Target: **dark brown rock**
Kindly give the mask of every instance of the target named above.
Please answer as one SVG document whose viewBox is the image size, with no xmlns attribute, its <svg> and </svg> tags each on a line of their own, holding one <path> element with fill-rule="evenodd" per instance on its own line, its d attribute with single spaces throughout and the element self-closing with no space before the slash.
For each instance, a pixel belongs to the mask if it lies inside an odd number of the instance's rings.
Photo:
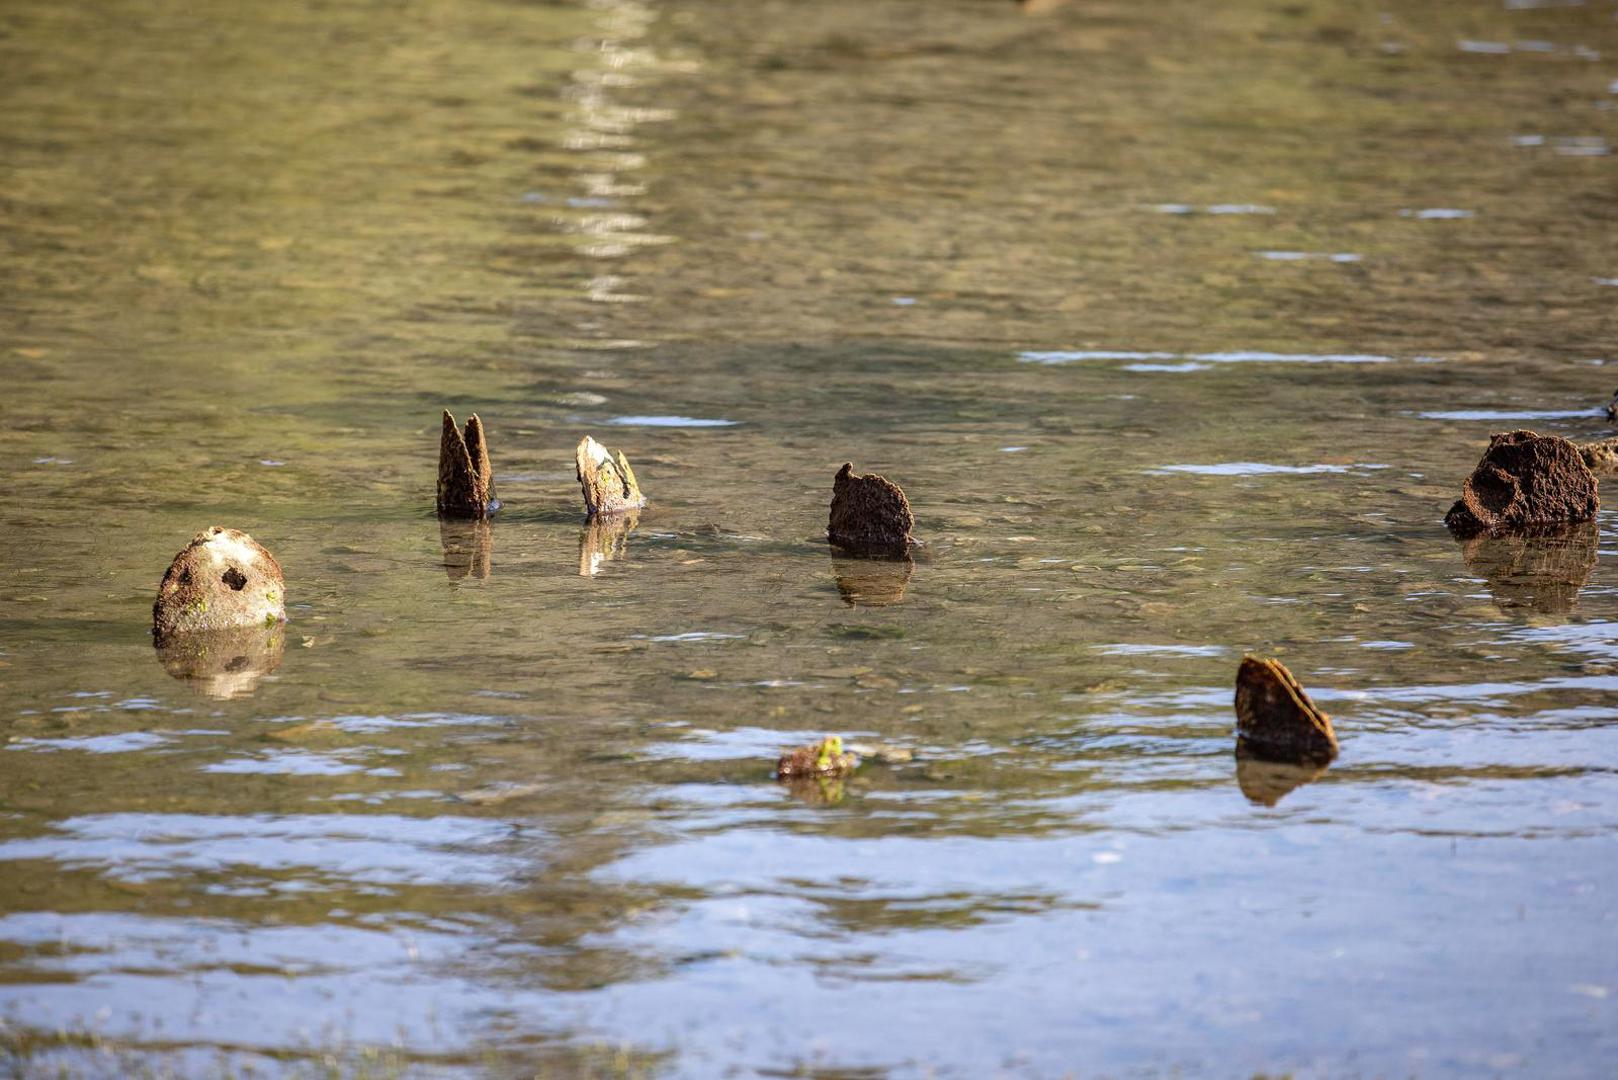
<svg viewBox="0 0 1618 1080">
<path fill-rule="evenodd" d="M 646 502 L 627 459 L 621 452 L 612 452 L 587 435 L 576 447 L 576 468 L 588 515 L 615 514 L 643 508 Z"/>
<path fill-rule="evenodd" d="M 851 463 L 845 463 L 835 477 L 828 527 L 828 538 L 831 543 L 855 554 L 894 557 L 903 557 L 917 542 L 911 534 L 914 518 L 906 496 L 899 487 L 880 475 L 854 476 Z"/>
<path fill-rule="evenodd" d="M 1242 659 L 1236 680 L 1235 709 L 1238 720 L 1238 755 L 1270 761 L 1320 764 L 1329 763 L 1338 753 L 1338 743 L 1329 718 L 1315 706 L 1289 671 L 1278 661 L 1247 656 Z"/>
<path fill-rule="evenodd" d="M 457 426 L 452 414 L 446 409 L 443 414 L 436 506 L 438 514 L 445 517 L 483 519 L 499 506 L 494 496 L 492 474 L 485 434 L 479 417 L 474 413 L 468 419 L 464 435 Z"/>
<path fill-rule="evenodd" d="M 216 525 L 200 533 L 176 555 L 161 581 L 153 610 L 154 635 L 161 641 L 176 634 L 254 626 L 272 626 L 285 620 L 283 574 L 275 558 L 245 532 Z"/>
<path fill-rule="evenodd" d="M 1516 531 L 1536 526 L 1572 523 L 1593 519 L 1600 506 L 1596 479 L 1575 445 L 1565 439 L 1524 430 L 1492 434 L 1489 447 L 1471 475 L 1464 481 L 1462 496 L 1445 516 L 1446 526 L 1459 535 Z"/>
</svg>

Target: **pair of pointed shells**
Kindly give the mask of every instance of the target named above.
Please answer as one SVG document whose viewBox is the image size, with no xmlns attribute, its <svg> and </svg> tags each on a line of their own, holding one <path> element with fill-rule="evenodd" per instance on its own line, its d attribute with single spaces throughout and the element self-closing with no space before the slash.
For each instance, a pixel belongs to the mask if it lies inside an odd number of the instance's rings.
<svg viewBox="0 0 1618 1080">
<path fill-rule="evenodd" d="M 436 506 L 440 517 L 483 519 L 499 507 L 495 494 L 486 436 L 479 416 L 471 414 L 463 434 L 449 410 L 443 412 Z M 587 435 L 578 444 L 575 454 L 576 468 L 588 515 L 619 513 L 644 507 L 646 501 L 626 457 L 620 452 L 614 454 Z"/>
</svg>

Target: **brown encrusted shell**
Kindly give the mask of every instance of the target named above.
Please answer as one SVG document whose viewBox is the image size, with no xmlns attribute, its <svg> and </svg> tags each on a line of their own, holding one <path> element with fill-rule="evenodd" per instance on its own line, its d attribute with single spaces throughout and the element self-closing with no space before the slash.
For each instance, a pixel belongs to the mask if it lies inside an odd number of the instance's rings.
<svg viewBox="0 0 1618 1080">
<path fill-rule="evenodd" d="M 198 534 L 174 558 L 161 580 L 153 609 L 153 631 L 160 642 L 173 635 L 238 627 L 273 625 L 285 619 L 283 573 L 276 559 L 244 531 L 214 525 Z"/>
<path fill-rule="evenodd" d="M 904 555 L 916 542 L 911 533 L 914 517 L 904 492 L 895 484 L 880 475 L 853 476 L 851 463 L 845 463 L 836 475 L 828 525 L 828 539 L 832 544 L 856 554 L 895 557 Z"/>
<path fill-rule="evenodd" d="M 482 519 L 488 517 L 494 497 L 492 472 L 484 430 L 477 414 L 469 416 L 463 436 L 452 414 L 444 409 L 443 416 L 436 503 L 438 515 L 448 517 Z"/>
<path fill-rule="evenodd" d="M 1445 516 L 1446 525 L 1457 534 L 1512 531 L 1535 526 L 1584 521 L 1593 518 L 1600 506 L 1596 480 L 1576 446 L 1565 439 L 1524 430 L 1491 434 L 1489 447 L 1463 486 L 1462 496 Z"/>
<path fill-rule="evenodd" d="M 576 447 L 576 468 L 588 515 L 613 514 L 643 508 L 646 502 L 631 467 L 622 452 L 612 452 L 586 435 Z"/>
<path fill-rule="evenodd" d="M 1278 661 L 1247 656 L 1242 659 L 1236 680 L 1235 709 L 1238 720 L 1238 752 L 1265 760 L 1298 763 L 1323 763 L 1331 761 L 1338 754 L 1338 742 L 1328 716 L 1317 708 L 1285 666 Z"/>
<path fill-rule="evenodd" d="M 1618 437 L 1611 437 L 1606 439 L 1580 444 L 1578 448 L 1581 458 L 1592 473 L 1603 472 L 1618 472 Z"/>
<path fill-rule="evenodd" d="M 822 765 L 821 751 L 828 739 L 821 742 L 793 749 L 779 756 L 775 773 L 775 779 L 784 780 L 806 777 L 834 777 L 843 776 L 853 771 L 859 762 L 855 753 L 845 751 L 827 755 Z"/>
</svg>

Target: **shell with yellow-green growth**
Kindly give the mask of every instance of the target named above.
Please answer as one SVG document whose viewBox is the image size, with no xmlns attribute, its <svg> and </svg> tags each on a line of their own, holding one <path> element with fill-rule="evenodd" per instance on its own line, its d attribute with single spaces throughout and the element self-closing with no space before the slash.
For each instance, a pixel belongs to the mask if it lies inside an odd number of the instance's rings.
<svg viewBox="0 0 1618 1080">
<path fill-rule="evenodd" d="M 783 780 L 803 777 L 835 777 L 844 776 L 854 771 L 858 764 L 858 758 L 855 754 L 845 751 L 840 736 L 826 736 L 818 743 L 796 748 L 783 753 L 778 760 L 774 778 Z"/>
</svg>

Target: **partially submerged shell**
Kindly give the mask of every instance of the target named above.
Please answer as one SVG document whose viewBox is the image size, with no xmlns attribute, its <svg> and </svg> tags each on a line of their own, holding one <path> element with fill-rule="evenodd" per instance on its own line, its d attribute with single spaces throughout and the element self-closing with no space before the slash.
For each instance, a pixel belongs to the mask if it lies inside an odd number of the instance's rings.
<svg viewBox="0 0 1618 1080">
<path fill-rule="evenodd" d="M 1600 507 L 1596 479 L 1575 444 L 1556 436 L 1543 436 L 1528 430 L 1491 434 L 1489 447 L 1463 486 L 1462 495 L 1445 517 L 1446 526 L 1458 534 L 1497 533 L 1554 524 L 1573 523 L 1592 519 Z"/>
<path fill-rule="evenodd" d="M 611 514 L 640 509 L 646 504 L 631 467 L 622 452 L 613 453 L 590 437 L 586 435 L 576 447 L 576 468 L 588 515 Z"/>
<path fill-rule="evenodd" d="M 438 514 L 446 517 L 484 519 L 499 505 L 495 500 L 491 465 L 484 431 L 478 414 L 470 415 L 463 435 L 451 413 L 443 410 L 436 504 Z"/>
<path fill-rule="evenodd" d="M 1603 473 L 1618 472 L 1618 436 L 1586 443 L 1578 444 L 1579 453 L 1586 466 L 1594 473 Z"/>
<path fill-rule="evenodd" d="M 841 777 L 851 772 L 859 765 L 856 754 L 844 750 L 840 736 L 828 736 L 818 743 L 796 748 L 783 753 L 778 760 L 775 773 L 775 779 L 784 780 L 806 777 Z"/>
<path fill-rule="evenodd" d="M 160 643 L 173 635 L 254 626 L 273 626 L 285 619 L 283 574 L 276 559 L 244 531 L 214 525 L 196 536 L 176 555 L 161 581 L 153 609 L 153 631 Z"/>
<path fill-rule="evenodd" d="M 828 524 L 828 540 L 834 545 L 856 554 L 902 558 L 917 542 L 911 534 L 914 525 L 914 517 L 904 492 L 895 484 L 878 474 L 854 476 L 852 463 L 844 463 L 834 479 L 834 489 Z"/>
<path fill-rule="evenodd" d="M 1316 707 L 1286 667 L 1276 660 L 1246 656 L 1241 662 L 1236 681 L 1235 706 L 1238 722 L 1238 754 L 1268 761 L 1323 764 L 1331 761 L 1338 753 L 1338 742 L 1328 716 Z"/>
</svg>

